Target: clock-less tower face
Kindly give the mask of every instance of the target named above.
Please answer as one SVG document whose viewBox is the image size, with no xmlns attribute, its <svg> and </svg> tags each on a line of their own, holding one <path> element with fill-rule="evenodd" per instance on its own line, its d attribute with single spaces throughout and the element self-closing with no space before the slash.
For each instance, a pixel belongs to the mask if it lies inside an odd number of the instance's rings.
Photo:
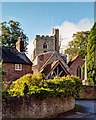
<svg viewBox="0 0 96 120">
<path fill-rule="evenodd" d="M 52 36 L 47 36 L 41 35 L 43 36 L 37 35 L 36 36 L 34 42 L 34 47 L 33 56 L 33 60 L 34 58 L 34 57 L 42 53 L 51 51 L 55 51 L 59 52 L 59 29 L 53 29 L 52 34 Z"/>
<path fill-rule="evenodd" d="M 38 54 L 49 51 L 55 51 L 59 52 L 59 30 L 57 29 L 53 29 L 52 34 L 52 36 L 40 36 L 42 37 L 38 36 L 37 35 L 36 42 L 36 53 Z"/>
</svg>

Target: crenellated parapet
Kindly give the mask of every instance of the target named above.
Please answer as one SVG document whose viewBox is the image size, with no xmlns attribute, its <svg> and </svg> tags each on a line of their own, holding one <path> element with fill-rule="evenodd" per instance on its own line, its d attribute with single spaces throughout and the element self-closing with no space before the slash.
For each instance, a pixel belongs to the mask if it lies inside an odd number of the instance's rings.
<svg viewBox="0 0 96 120">
<path fill-rule="evenodd" d="M 34 57 L 33 58 L 39 54 L 42 53 L 50 51 L 57 51 L 59 54 L 59 29 L 53 29 L 52 31 L 52 35 L 36 35 L 35 38 L 33 42 L 35 51 L 35 55 L 33 55 Z"/>
<path fill-rule="evenodd" d="M 46 38 L 48 39 L 49 38 L 54 38 L 54 36 L 44 35 L 36 35 L 35 40 L 39 38 L 45 39 L 43 38 L 47 39 Z"/>
</svg>

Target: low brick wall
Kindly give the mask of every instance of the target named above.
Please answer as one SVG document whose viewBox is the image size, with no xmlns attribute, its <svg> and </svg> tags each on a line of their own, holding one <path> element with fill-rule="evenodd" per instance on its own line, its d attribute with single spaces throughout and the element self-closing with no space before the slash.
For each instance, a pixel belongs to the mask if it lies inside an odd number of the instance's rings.
<svg viewBox="0 0 96 120">
<path fill-rule="evenodd" d="M 92 86 L 91 85 L 87 86 L 83 86 L 85 87 L 81 90 L 79 94 L 79 98 L 77 99 L 96 99 L 96 86 Z"/>
<path fill-rule="evenodd" d="M 72 110 L 75 106 L 75 99 L 71 97 L 67 98 L 62 98 L 56 97 L 48 98 L 44 100 L 42 100 L 42 101 L 38 99 L 31 95 L 26 95 L 28 96 L 20 96 L 7 99 L 3 99 L 2 113 L 2 117 L 5 118 L 42 118 L 50 116 L 56 115 L 60 113 L 66 112 Z"/>
</svg>

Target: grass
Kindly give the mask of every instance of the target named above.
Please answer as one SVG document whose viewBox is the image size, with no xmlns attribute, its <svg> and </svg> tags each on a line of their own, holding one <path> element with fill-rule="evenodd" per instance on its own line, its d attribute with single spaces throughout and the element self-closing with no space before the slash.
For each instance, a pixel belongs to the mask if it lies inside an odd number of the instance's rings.
<svg viewBox="0 0 96 120">
<path fill-rule="evenodd" d="M 76 112 L 79 111 L 82 107 L 82 106 L 75 104 L 75 108 L 72 110 L 70 110 Z"/>
</svg>

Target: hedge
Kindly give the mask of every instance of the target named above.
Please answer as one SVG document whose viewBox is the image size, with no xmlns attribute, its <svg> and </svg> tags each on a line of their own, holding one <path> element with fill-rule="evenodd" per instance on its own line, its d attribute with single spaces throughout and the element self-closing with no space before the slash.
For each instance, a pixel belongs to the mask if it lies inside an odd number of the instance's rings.
<svg viewBox="0 0 96 120">
<path fill-rule="evenodd" d="M 64 77 L 66 76 L 62 77 L 56 77 L 53 79 L 46 80 L 44 79 L 44 75 L 40 73 L 36 76 L 32 75 L 34 74 L 29 74 L 25 75 L 14 82 L 13 83 L 10 87 L 10 89 L 8 91 L 9 95 L 13 97 L 14 96 L 29 94 L 35 95 L 38 98 L 42 99 L 53 96 L 63 97 L 67 97 L 70 96 L 74 97 L 78 96 L 79 91 L 82 87 L 82 83 L 80 79 L 77 77 L 72 75 L 70 76 Z"/>
</svg>

